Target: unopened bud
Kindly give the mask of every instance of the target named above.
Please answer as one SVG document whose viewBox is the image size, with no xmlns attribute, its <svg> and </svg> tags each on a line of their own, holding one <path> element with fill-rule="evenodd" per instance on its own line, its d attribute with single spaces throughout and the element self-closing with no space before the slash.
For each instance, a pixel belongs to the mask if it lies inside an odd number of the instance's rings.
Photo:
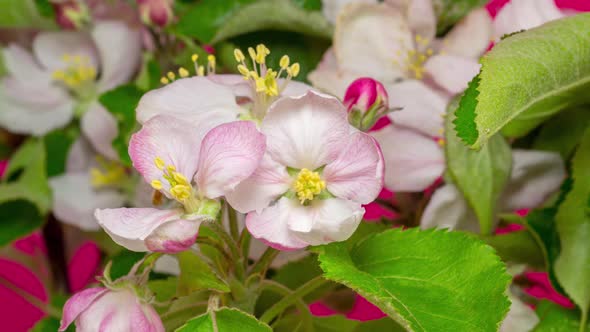
<svg viewBox="0 0 590 332">
<path fill-rule="evenodd" d="M 56 14 L 55 18 L 58 25 L 63 28 L 72 30 L 80 28 L 91 21 L 91 20 L 88 8 L 84 2 L 75 0 L 66 0 L 64 1 L 53 1 L 53 6 Z"/>
<path fill-rule="evenodd" d="M 365 131 L 369 130 L 377 121 L 382 116 L 389 112 L 389 106 L 388 95 L 383 85 L 379 82 L 371 78 L 359 78 L 350 84 L 345 94 L 343 102 L 349 113 L 349 122 L 360 130 Z"/>
<path fill-rule="evenodd" d="M 173 12 L 172 7 L 173 1 L 169 0 L 137 0 L 137 2 L 142 20 L 149 25 L 155 25 L 163 27 L 167 25 L 172 21 L 173 17 Z"/>
</svg>

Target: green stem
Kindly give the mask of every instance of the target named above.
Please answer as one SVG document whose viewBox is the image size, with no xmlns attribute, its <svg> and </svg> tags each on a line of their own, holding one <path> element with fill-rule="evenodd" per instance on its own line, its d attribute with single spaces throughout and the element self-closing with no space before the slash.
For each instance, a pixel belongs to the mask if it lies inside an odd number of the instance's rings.
<svg viewBox="0 0 590 332">
<path fill-rule="evenodd" d="M 288 295 L 284 297 L 270 308 L 261 316 L 260 321 L 268 324 L 280 314 L 287 308 L 295 303 L 297 300 L 302 298 L 316 289 L 328 282 L 328 281 L 319 276 L 313 279 L 312 279 L 295 290 Z"/>
<path fill-rule="evenodd" d="M 219 222 L 211 222 L 207 224 L 213 232 L 220 237 L 222 241 L 226 244 L 230 251 L 233 259 L 232 262 L 234 262 L 236 276 L 239 280 L 243 280 L 245 276 L 245 271 L 241 254 L 234 240 L 224 229 Z"/>
<path fill-rule="evenodd" d="M 251 235 L 249 231 L 248 231 L 246 227 L 244 227 L 240 236 L 239 243 L 240 249 L 241 247 L 242 256 L 244 259 L 244 268 L 247 268 L 249 255 L 251 240 Z"/>
<path fill-rule="evenodd" d="M 225 249 L 223 245 L 219 242 L 213 239 L 206 237 L 197 237 L 196 243 L 200 245 L 206 245 L 211 247 L 215 249 L 220 253 L 223 255 L 226 260 L 231 261 L 231 257 Z"/>
<path fill-rule="evenodd" d="M 0 285 L 1 285 L 11 290 L 23 298 L 28 302 L 50 316 L 59 319 L 61 318 L 61 313 L 60 311 L 45 303 L 33 295 L 11 283 L 10 281 L 1 276 L 0 277 Z"/>
<path fill-rule="evenodd" d="M 582 309 L 581 319 L 579 332 L 584 332 L 586 331 L 586 327 L 587 323 L 588 314 L 586 310 Z"/>
<path fill-rule="evenodd" d="M 313 331 L 313 327 L 312 316 L 308 306 L 306 304 L 301 298 L 297 298 L 294 304 L 301 314 L 303 323 L 305 327 L 305 331 Z M 260 287 L 261 291 L 267 290 L 281 295 L 286 296 L 290 295 L 292 291 L 287 287 L 275 281 L 271 280 L 265 280 L 261 282 Z"/>
<path fill-rule="evenodd" d="M 230 231 L 231 236 L 232 236 L 235 241 L 239 241 L 239 237 L 240 237 L 237 219 L 237 212 L 226 202 L 225 201 L 226 209 L 228 215 Z"/>
<path fill-rule="evenodd" d="M 279 251 L 273 248 L 269 247 L 264 251 L 264 252 L 260 258 L 251 269 L 251 270 L 250 274 L 254 274 L 259 273 L 263 276 L 265 275 L 267 270 L 274 260 L 279 253 Z"/>
</svg>

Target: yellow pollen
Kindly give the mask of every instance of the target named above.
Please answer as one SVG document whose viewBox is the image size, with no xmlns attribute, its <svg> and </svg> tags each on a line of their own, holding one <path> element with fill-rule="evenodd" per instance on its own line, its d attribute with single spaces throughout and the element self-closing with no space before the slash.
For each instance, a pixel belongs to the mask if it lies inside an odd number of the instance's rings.
<svg viewBox="0 0 590 332">
<path fill-rule="evenodd" d="M 294 63 L 289 69 L 289 74 L 293 77 L 297 77 L 300 71 L 300 67 L 299 63 Z"/>
<path fill-rule="evenodd" d="M 236 48 L 235 50 L 234 48 L 234 56 L 237 62 L 243 62 L 245 59 L 245 57 L 243 53 L 240 49 Z"/>
<path fill-rule="evenodd" d="M 165 77 L 161 77 L 160 81 L 162 85 L 163 84 L 164 85 L 169 84 L 170 81 Z"/>
<path fill-rule="evenodd" d="M 151 183 L 152 188 L 154 188 L 156 190 L 161 190 L 163 186 L 161 181 L 157 180 L 152 180 Z"/>
<path fill-rule="evenodd" d="M 180 173 L 176 172 L 172 172 L 173 178 L 178 184 L 183 185 L 189 185 L 189 183 L 185 176 Z"/>
<path fill-rule="evenodd" d="M 286 70 L 290 63 L 290 59 L 288 55 L 283 55 L 280 60 L 279 64 L 281 68 L 282 69 Z"/>
<path fill-rule="evenodd" d="M 158 169 L 163 170 L 165 166 L 165 164 L 164 160 L 160 157 L 156 157 L 154 163 Z"/>
<path fill-rule="evenodd" d="M 181 184 L 173 186 L 170 190 L 170 194 L 176 199 L 181 202 L 191 197 L 192 193 L 191 187 L 186 185 L 179 185 Z"/>
<path fill-rule="evenodd" d="M 250 72 L 246 66 L 241 64 L 237 66 L 237 68 L 241 75 L 244 76 L 245 79 L 248 80 L 250 76 Z"/>
<path fill-rule="evenodd" d="M 181 78 L 185 78 L 189 76 L 189 71 L 182 67 L 181 66 L 178 70 L 179 75 Z"/>
<path fill-rule="evenodd" d="M 311 171 L 307 168 L 303 168 L 299 173 L 293 183 L 293 188 L 295 192 L 300 203 L 303 204 L 307 201 L 313 200 L 315 196 L 320 194 L 326 187 L 325 182 L 321 178 L 318 172 Z"/>
<path fill-rule="evenodd" d="M 252 60 L 255 61 L 256 59 L 256 53 L 252 47 L 249 47 L 248 50 L 249 55 Z"/>
<path fill-rule="evenodd" d="M 167 165 L 169 166 L 166 166 L 167 171 L 171 173 L 176 171 L 176 170 L 175 166 L 171 165 Z"/>
<path fill-rule="evenodd" d="M 76 89 L 89 82 L 93 82 L 96 78 L 97 73 L 95 68 L 92 64 L 90 58 L 86 56 L 78 56 L 80 55 L 73 56 L 65 53 L 61 58 L 65 64 L 65 68 L 53 71 L 52 78 L 56 81 L 62 82 L 67 87 L 71 89 Z"/>
<path fill-rule="evenodd" d="M 193 54 L 191 57 L 192 62 L 197 62 L 199 56 L 197 55 L 199 54 Z"/>
<path fill-rule="evenodd" d="M 216 59 L 214 55 L 209 55 L 208 58 L 208 65 L 207 70 L 208 68 L 208 73 L 210 74 L 215 72 L 216 64 Z"/>
<path fill-rule="evenodd" d="M 126 174 L 125 168 L 116 162 L 107 160 L 99 155 L 96 159 L 100 167 L 95 167 L 90 169 L 91 183 L 95 188 L 99 188 L 104 187 L 117 185 L 121 183 L 125 180 Z"/>
<path fill-rule="evenodd" d="M 169 71 L 167 74 L 168 79 L 171 81 L 173 81 L 174 80 L 176 76 L 175 75 L 173 72 Z"/>
</svg>

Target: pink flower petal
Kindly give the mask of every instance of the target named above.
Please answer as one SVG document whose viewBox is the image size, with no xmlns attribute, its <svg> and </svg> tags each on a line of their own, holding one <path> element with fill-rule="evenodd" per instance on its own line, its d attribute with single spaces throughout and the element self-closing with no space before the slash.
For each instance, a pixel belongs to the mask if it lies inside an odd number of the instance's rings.
<svg viewBox="0 0 590 332">
<path fill-rule="evenodd" d="M 364 133 L 358 132 L 351 135 L 346 146 L 341 152 L 337 159 L 330 163 L 325 167 L 323 175 L 327 185 L 327 189 L 335 196 L 355 201 L 362 204 L 368 204 L 377 197 L 383 186 L 384 166 L 383 157 L 379 146 L 375 139 Z"/>
<path fill-rule="evenodd" d="M 87 289 L 75 294 L 68 300 L 64 306 L 63 311 L 63 315 L 60 326 L 59 331 L 63 331 L 85 310 L 95 301 L 109 291 L 105 288 L 99 287 L 101 288 L 91 288 Z"/>
<path fill-rule="evenodd" d="M 33 42 L 33 51 L 38 61 L 47 69 L 52 70 L 65 68 L 68 65 L 63 60 L 63 55 L 87 57 L 94 68 L 99 68 L 99 62 L 97 58 L 97 51 L 90 36 L 84 32 L 73 32 L 59 31 L 57 32 L 43 32 L 36 36 Z"/>
<path fill-rule="evenodd" d="M 68 277 L 70 286 L 72 291 L 75 292 L 81 291 L 88 283 L 93 281 L 98 272 L 101 261 L 101 255 L 100 250 L 96 244 L 90 241 L 86 241 L 76 249 L 68 265 Z"/>
<path fill-rule="evenodd" d="M 112 160 L 118 160 L 119 158 L 117 153 L 114 149 L 112 145 L 113 140 L 118 136 L 118 129 L 117 122 L 114 116 L 110 113 L 98 102 L 94 102 L 90 106 L 86 113 L 82 117 L 80 123 L 81 129 L 85 136 L 99 153 Z"/>
<path fill-rule="evenodd" d="M 475 59 L 485 52 L 491 40 L 492 32 L 492 19 L 486 10 L 482 8 L 473 11 L 454 26 L 452 30 L 445 36 L 442 48 L 447 54 L 467 57 Z"/>
<path fill-rule="evenodd" d="M 264 135 L 259 132 L 253 122 L 247 121 L 237 121 L 218 126 L 207 133 L 202 142 L 200 153 L 198 171 L 195 177 L 199 192 L 205 197 L 216 198 L 223 195 L 232 190 L 242 181 L 249 177 L 256 169 L 265 151 L 266 145 Z"/>
<path fill-rule="evenodd" d="M 335 159 L 342 149 L 349 134 L 350 127 L 347 121 L 347 112 L 343 105 L 335 98 L 311 91 L 300 97 L 285 97 L 279 100 L 272 105 L 261 125 L 261 130 L 267 137 L 267 151 L 274 160 L 284 165 L 299 169 L 306 168 L 313 170 L 330 162 Z"/>
<path fill-rule="evenodd" d="M 186 250 L 195 243 L 199 228 L 202 221 L 211 219 L 209 217 L 204 216 L 195 220 L 188 220 L 180 219 L 167 222 L 155 229 L 153 233 L 146 238 L 145 243 L 147 247 L 150 251 L 169 253 L 176 253 Z"/>
<path fill-rule="evenodd" d="M 475 59 L 460 56 L 446 55 L 435 55 L 428 59 L 424 66 L 426 72 L 434 81 L 437 84 L 453 95 L 460 93 L 466 89 L 469 82 L 475 76 L 479 73 L 480 66 Z"/>
<path fill-rule="evenodd" d="M 198 166 L 199 156 L 199 148 L 201 140 L 205 133 L 194 126 L 168 115 L 161 115 L 151 119 L 145 123 L 142 129 L 132 136 L 129 145 L 129 154 L 133 162 L 133 165 L 144 178 L 147 183 L 151 183 L 154 180 L 159 180 L 163 185 L 163 190 L 166 194 L 170 188 L 169 182 L 163 178 L 164 174 L 155 164 L 156 157 L 162 158 L 166 165 L 171 165 L 175 167 L 177 172 L 181 173 L 188 179 L 192 179 L 196 172 Z"/>
<path fill-rule="evenodd" d="M 95 216 L 101 226 L 112 238 L 115 242 L 133 251 L 148 251 L 148 248 L 144 242 L 157 229 L 165 223 L 178 220 L 183 213 L 183 210 L 161 210 L 150 208 L 120 208 L 116 209 L 110 209 L 96 210 Z"/>
</svg>

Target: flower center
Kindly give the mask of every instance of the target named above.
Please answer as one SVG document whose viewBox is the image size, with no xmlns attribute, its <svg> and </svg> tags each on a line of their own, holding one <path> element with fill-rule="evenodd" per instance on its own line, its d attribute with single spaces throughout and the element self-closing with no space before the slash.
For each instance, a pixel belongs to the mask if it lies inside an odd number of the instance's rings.
<svg viewBox="0 0 590 332">
<path fill-rule="evenodd" d="M 96 159 L 100 167 L 95 167 L 90 169 L 91 183 L 94 188 L 98 189 L 108 187 L 117 187 L 121 186 L 124 182 L 126 178 L 126 172 L 125 168 L 115 161 L 107 160 L 101 156 L 97 156 Z"/>
<path fill-rule="evenodd" d="M 194 194 L 193 189 L 190 183 L 184 175 L 176 171 L 176 168 L 172 165 L 166 165 L 164 161 L 161 157 L 155 157 L 154 163 L 158 169 L 159 169 L 163 172 L 162 178 L 167 181 L 170 187 L 169 192 L 173 198 L 184 205 L 187 212 L 191 213 L 197 211 L 199 207 L 199 203 Z M 151 186 L 156 190 L 162 190 L 163 184 L 161 180 L 155 179 L 151 181 Z"/>
<path fill-rule="evenodd" d="M 90 96 L 94 90 L 94 84 L 97 74 L 96 69 L 92 64 L 90 58 L 86 56 L 63 54 L 62 59 L 66 66 L 64 68 L 53 71 L 52 76 L 55 81 L 61 83 L 77 96 L 82 98 Z"/>
<path fill-rule="evenodd" d="M 315 196 L 319 195 L 326 187 L 326 183 L 321 178 L 319 173 L 311 170 L 304 168 L 301 169 L 293 183 L 293 188 L 301 204 L 303 204 L 307 201 L 313 200 Z"/>
<path fill-rule="evenodd" d="M 299 63 L 290 64 L 290 58 L 286 55 L 282 56 L 279 63 L 280 69 L 278 72 L 267 66 L 266 57 L 270 54 L 270 50 L 263 44 L 259 44 L 255 49 L 251 47 L 248 50 L 252 65 L 249 66 L 243 53 L 240 49 L 234 49 L 234 56 L 238 64 L 237 68 L 241 75 L 249 82 L 255 92 L 255 98 L 252 110 L 254 118 L 261 120 L 264 116 L 268 107 L 279 95 L 285 88 L 291 79 L 298 76 L 300 69 Z M 285 82 L 279 86 L 278 79 L 284 78 Z"/>
<path fill-rule="evenodd" d="M 399 67 L 405 70 L 409 76 L 419 80 L 423 78 L 425 70 L 424 67 L 425 62 L 434 54 L 433 48 L 428 47 L 430 41 L 428 38 L 424 38 L 419 34 L 415 34 L 415 49 L 409 50 L 404 54 L 400 49 L 396 53 L 396 57 L 393 62 Z"/>
</svg>

